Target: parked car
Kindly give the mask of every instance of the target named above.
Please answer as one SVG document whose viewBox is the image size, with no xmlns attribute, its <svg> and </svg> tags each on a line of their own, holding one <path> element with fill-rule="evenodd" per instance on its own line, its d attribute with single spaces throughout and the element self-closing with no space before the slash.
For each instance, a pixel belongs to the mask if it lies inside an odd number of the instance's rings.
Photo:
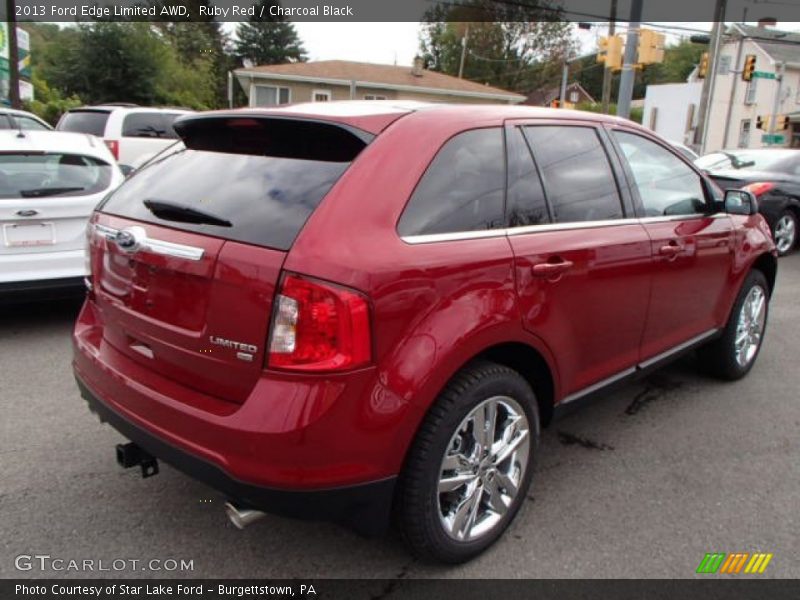
<svg viewBox="0 0 800 600">
<path fill-rule="evenodd" d="M 80 389 L 93 410 L 131 441 L 116 448 L 119 464 L 155 474 L 159 458 L 222 491 L 231 500 L 227 514 L 238 527 L 254 521 L 263 511 L 346 522 L 364 532 L 383 532 L 393 511 L 407 545 L 420 557 L 454 563 L 476 556 L 499 538 L 523 503 L 533 476 L 541 426 L 574 403 L 698 347 L 703 367 L 730 381 L 748 374 L 761 348 L 777 263 L 770 232 L 748 192 L 729 191 L 723 199 L 709 181 L 667 143 L 633 122 L 590 113 L 519 106 L 418 105 L 386 101 L 313 104 L 263 110 L 224 111 L 183 117 L 175 126 L 185 145 L 147 164 L 98 207 L 89 230 L 91 288 L 74 330 L 74 370 Z"/>
<path fill-rule="evenodd" d="M 55 128 L 61 131 L 79 132 L 94 135 L 103 139 L 125 172 L 132 170 L 133 166 L 141 162 L 139 157 L 155 155 L 178 139 L 172 124 L 178 117 L 193 112 L 182 109 L 144 107 L 128 104 L 107 104 L 98 106 L 75 108 L 64 113 Z"/>
<path fill-rule="evenodd" d="M 766 219 L 773 233 L 779 255 L 785 255 L 797 247 L 800 224 L 800 149 L 737 149 L 711 153 L 700 158 L 695 162 L 697 166 L 709 173 L 710 177 L 723 189 L 734 188 L 742 188 L 752 192 L 757 197 L 760 212 Z"/>
<path fill-rule="evenodd" d="M 54 129 L 51 125 L 34 114 L 26 111 L 18 110 L 5 107 L 0 107 L 0 130 L 8 129 L 42 131 L 48 131 Z"/>
<path fill-rule="evenodd" d="M 47 290 L 51 294 L 57 291 L 80 290 L 87 272 L 87 264 L 84 252 L 88 219 L 101 199 L 122 181 L 123 177 L 106 146 L 100 140 L 87 135 L 42 131 L 4 131 L 0 132 L 0 227 L 3 233 L 0 248 L 0 298 L 5 300 L 18 296 L 17 292 Z"/>
</svg>

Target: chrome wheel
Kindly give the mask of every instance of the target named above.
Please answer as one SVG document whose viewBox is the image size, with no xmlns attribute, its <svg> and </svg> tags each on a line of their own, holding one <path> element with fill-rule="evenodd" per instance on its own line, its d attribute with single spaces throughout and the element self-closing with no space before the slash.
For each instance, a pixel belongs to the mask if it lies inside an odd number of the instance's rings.
<svg viewBox="0 0 800 600">
<path fill-rule="evenodd" d="M 529 464 L 530 446 L 530 426 L 525 412 L 517 401 L 507 396 L 494 396 L 480 403 L 464 418 L 451 438 L 441 464 L 438 485 L 438 505 L 440 520 L 447 534 L 457 541 L 472 541 L 487 535 L 500 523 L 517 496 Z"/>
<path fill-rule="evenodd" d="M 783 255 L 794 247 L 796 238 L 796 231 L 797 227 L 795 218 L 789 214 L 784 214 L 776 223 L 774 231 L 774 238 L 778 252 Z"/>
<path fill-rule="evenodd" d="M 766 319 L 766 292 L 757 284 L 750 289 L 742 305 L 737 324 L 735 343 L 735 349 L 736 361 L 741 367 L 745 367 L 753 360 L 761 343 Z"/>
</svg>

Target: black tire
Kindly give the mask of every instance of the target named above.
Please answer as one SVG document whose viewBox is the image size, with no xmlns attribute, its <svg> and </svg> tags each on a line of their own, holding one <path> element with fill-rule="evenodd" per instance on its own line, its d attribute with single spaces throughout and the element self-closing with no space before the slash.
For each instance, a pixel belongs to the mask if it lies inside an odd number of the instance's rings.
<svg viewBox="0 0 800 600">
<path fill-rule="evenodd" d="M 535 396 L 528 382 L 514 370 L 502 365 L 481 361 L 467 366 L 453 377 L 427 414 L 412 445 L 400 478 L 395 507 L 395 521 L 406 544 L 414 555 L 424 560 L 454 564 L 469 560 L 491 546 L 503 533 L 518 512 L 527 495 L 533 474 L 540 432 L 538 409 Z M 465 418 L 485 401 L 498 396 L 512 398 L 526 414 L 529 436 L 527 465 L 520 475 L 520 483 L 515 497 L 509 501 L 507 511 L 481 538 L 467 541 L 456 540 L 449 534 L 442 523 L 439 505 L 439 481 L 443 458 L 450 450 L 453 439 Z"/>
<path fill-rule="evenodd" d="M 785 209 L 776 220 L 773 229 L 773 237 L 775 240 L 779 256 L 784 256 L 792 252 L 797 246 L 798 229 L 800 225 L 796 214 L 791 209 Z M 785 234 L 781 235 L 779 240 L 778 230 L 783 225 Z M 784 226 L 788 223 L 789 227 Z"/>
<path fill-rule="evenodd" d="M 747 276 L 737 297 L 725 328 L 721 336 L 700 349 L 698 353 L 702 367 L 710 374 L 718 378 L 731 381 L 740 379 L 746 375 L 755 363 L 762 346 L 768 320 L 769 302 L 769 288 L 766 278 L 760 270 L 752 270 Z M 736 358 L 736 339 L 739 320 L 745 300 L 754 287 L 759 287 L 764 294 L 764 323 L 755 353 L 745 364 L 741 364 Z"/>
</svg>

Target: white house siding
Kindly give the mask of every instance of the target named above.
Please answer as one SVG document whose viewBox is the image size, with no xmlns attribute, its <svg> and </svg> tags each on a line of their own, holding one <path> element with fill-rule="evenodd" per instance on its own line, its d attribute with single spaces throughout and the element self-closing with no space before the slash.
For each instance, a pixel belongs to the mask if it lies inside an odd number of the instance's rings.
<svg viewBox="0 0 800 600">
<path fill-rule="evenodd" d="M 642 124 L 668 140 L 686 144 L 690 143 L 697 117 L 697 108 L 700 101 L 702 86 L 702 82 L 653 85 L 647 86 Z"/>
</svg>

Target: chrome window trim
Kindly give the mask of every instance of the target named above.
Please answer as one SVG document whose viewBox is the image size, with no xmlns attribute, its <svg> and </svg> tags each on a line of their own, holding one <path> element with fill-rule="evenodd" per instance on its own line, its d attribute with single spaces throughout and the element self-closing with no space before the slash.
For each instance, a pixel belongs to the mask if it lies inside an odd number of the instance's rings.
<svg viewBox="0 0 800 600">
<path fill-rule="evenodd" d="M 519 226 L 489 230 L 451 232 L 435 234 L 425 234 L 409 236 L 401 236 L 401 240 L 411 245 L 430 243 L 488 238 L 504 236 L 511 236 L 542 232 L 576 230 L 637 224 L 642 225 L 663 222 L 683 221 L 704 218 L 720 219 L 729 217 L 727 213 L 715 213 L 711 215 L 702 214 L 631 218 L 600 220 L 564 223 L 551 223 L 536 225 Z"/>
<path fill-rule="evenodd" d="M 141 241 L 141 249 L 157 254 L 172 257 L 180 258 L 193 261 L 199 261 L 204 257 L 205 249 L 151 238 L 147 238 Z M 94 229 L 98 234 L 104 237 L 109 241 L 113 241 L 120 230 L 95 223 Z"/>
</svg>

